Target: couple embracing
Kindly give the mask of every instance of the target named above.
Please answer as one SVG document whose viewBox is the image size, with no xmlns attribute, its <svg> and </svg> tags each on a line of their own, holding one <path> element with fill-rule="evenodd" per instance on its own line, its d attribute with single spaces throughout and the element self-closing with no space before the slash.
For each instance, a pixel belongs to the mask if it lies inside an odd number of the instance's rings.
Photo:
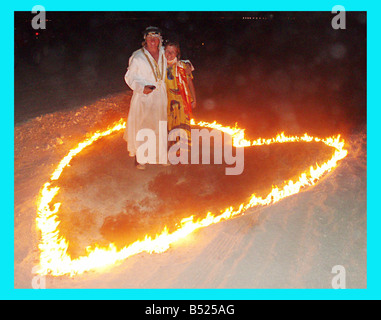
<svg viewBox="0 0 381 320">
<path fill-rule="evenodd" d="M 155 27 L 148 27 L 144 32 L 144 41 L 141 48 L 133 53 L 129 60 L 129 64 L 125 79 L 126 83 L 133 91 L 124 138 L 127 142 L 127 149 L 131 157 L 135 157 L 135 164 L 138 169 L 145 169 L 145 161 L 138 151 L 139 146 L 143 143 L 137 136 L 140 129 L 152 129 L 156 136 L 156 159 L 148 162 L 155 163 L 167 164 L 167 141 L 159 141 L 168 137 L 160 134 L 160 126 L 163 121 L 167 123 L 167 131 L 170 132 L 174 129 L 181 129 L 178 134 L 187 136 L 176 138 L 188 142 L 184 145 L 180 148 L 189 148 L 191 131 L 190 126 L 191 113 L 196 103 L 196 98 L 192 78 L 193 66 L 188 62 L 180 60 L 180 45 L 176 42 L 167 42 L 163 48 L 161 30 Z M 169 142 L 173 145 L 176 141 Z"/>
</svg>

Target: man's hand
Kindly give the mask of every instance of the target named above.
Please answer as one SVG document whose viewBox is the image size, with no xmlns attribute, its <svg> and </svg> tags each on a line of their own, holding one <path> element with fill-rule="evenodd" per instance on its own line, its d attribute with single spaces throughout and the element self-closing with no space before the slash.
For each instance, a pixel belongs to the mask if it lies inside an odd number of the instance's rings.
<svg viewBox="0 0 381 320">
<path fill-rule="evenodd" d="M 187 75 L 190 76 L 192 73 L 192 65 L 188 62 L 186 62 L 185 65 L 185 70 Z"/>
<path fill-rule="evenodd" d="M 143 92 L 144 94 L 148 94 L 152 92 L 156 87 L 152 85 L 147 85 L 146 87 L 145 85 Z"/>
</svg>

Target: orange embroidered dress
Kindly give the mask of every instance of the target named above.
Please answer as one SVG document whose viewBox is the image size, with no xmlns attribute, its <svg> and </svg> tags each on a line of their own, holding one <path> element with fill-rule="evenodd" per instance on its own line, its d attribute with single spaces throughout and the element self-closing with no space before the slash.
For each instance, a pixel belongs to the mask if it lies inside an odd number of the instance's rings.
<svg viewBox="0 0 381 320">
<path fill-rule="evenodd" d="M 181 149 L 185 148 L 188 150 L 191 143 L 191 130 L 190 123 L 192 108 L 191 103 L 193 102 L 188 83 L 188 78 L 193 79 L 192 74 L 187 74 L 185 70 L 185 62 L 179 61 L 171 65 L 167 64 L 167 69 L 166 82 L 168 103 L 167 108 L 168 128 L 168 132 L 174 129 L 183 129 L 180 132 L 181 139 L 188 141 L 186 146 L 181 145 Z M 177 142 L 176 141 L 167 143 L 169 147 Z M 178 136 L 177 141 L 180 139 Z"/>
</svg>

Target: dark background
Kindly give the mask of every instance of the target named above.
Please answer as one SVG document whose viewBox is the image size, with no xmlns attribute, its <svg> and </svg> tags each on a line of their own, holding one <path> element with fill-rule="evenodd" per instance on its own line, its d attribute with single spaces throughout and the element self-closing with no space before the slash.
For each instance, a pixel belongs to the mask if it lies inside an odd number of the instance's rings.
<svg viewBox="0 0 381 320">
<path fill-rule="evenodd" d="M 194 113 L 195 118 L 206 120 L 216 120 L 233 125 L 236 121 L 251 134 L 264 136 L 283 131 L 289 134 L 309 133 L 314 134 L 347 134 L 366 127 L 366 12 L 346 12 L 346 29 L 332 29 L 331 22 L 335 15 L 330 12 L 46 12 L 46 30 L 33 30 L 31 26 L 32 12 L 15 12 L 15 125 L 42 114 L 86 105 L 106 96 L 129 90 L 124 81 L 124 76 L 130 55 L 141 46 L 143 29 L 151 25 L 160 27 L 163 31 L 163 38 L 181 41 L 182 58 L 191 60 L 195 68 L 194 75 L 198 106 Z"/>
</svg>

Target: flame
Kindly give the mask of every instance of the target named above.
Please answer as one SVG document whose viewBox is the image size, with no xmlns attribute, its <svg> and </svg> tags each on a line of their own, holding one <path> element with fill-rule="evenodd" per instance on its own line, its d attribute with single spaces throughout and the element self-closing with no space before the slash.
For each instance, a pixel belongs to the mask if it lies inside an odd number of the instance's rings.
<svg viewBox="0 0 381 320">
<path fill-rule="evenodd" d="M 323 139 L 304 134 L 303 136 L 287 136 L 283 133 L 279 134 L 274 138 L 268 139 L 246 140 L 244 136 L 244 129 L 238 128 L 236 123 L 235 127 L 224 126 L 216 122 L 210 123 L 201 121 L 197 123 L 193 118 L 190 124 L 219 130 L 227 133 L 232 136 L 234 146 L 241 147 L 268 145 L 276 143 L 305 142 L 321 142 L 335 149 L 333 157 L 320 166 L 311 167 L 300 175 L 296 181 L 286 181 L 282 187 L 273 186 L 271 192 L 264 198 L 252 194 L 248 201 L 239 205 L 236 209 L 229 207 L 217 214 L 207 213 L 204 218 L 196 220 L 192 216 L 182 219 L 176 230 L 170 234 L 167 227 L 153 238 L 148 236 L 129 245 L 119 250 L 112 242 L 108 247 L 87 247 L 87 255 L 73 260 L 67 252 L 69 243 L 60 233 L 58 213 L 61 203 L 51 204 L 61 188 L 57 186 L 52 186 L 52 182 L 57 181 L 65 168 L 69 165 L 72 159 L 84 149 L 99 139 L 125 128 L 126 122 L 121 119 L 106 130 L 101 132 L 98 131 L 80 143 L 65 156 L 60 162 L 50 178 L 50 182 L 45 183 L 41 189 L 37 203 L 37 210 L 36 225 L 42 235 L 39 246 L 40 254 L 40 263 L 37 273 L 43 275 L 49 274 L 54 276 L 67 275 L 73 276 L 90 270 L 109 267 L 134 255 L 145 252 L 150 253 L 161 253 L 167 250 L 172 244 L 197 230 L 243 214 L 252 207 L 271 205 L 287 197 L 299 193 L 302 188 L 316 184 L 323 175 L 337 166 L 338 161 L 346 157 L 348 152 L 344 148 L 345 144 L 340 135 Z"/>
</svg>

